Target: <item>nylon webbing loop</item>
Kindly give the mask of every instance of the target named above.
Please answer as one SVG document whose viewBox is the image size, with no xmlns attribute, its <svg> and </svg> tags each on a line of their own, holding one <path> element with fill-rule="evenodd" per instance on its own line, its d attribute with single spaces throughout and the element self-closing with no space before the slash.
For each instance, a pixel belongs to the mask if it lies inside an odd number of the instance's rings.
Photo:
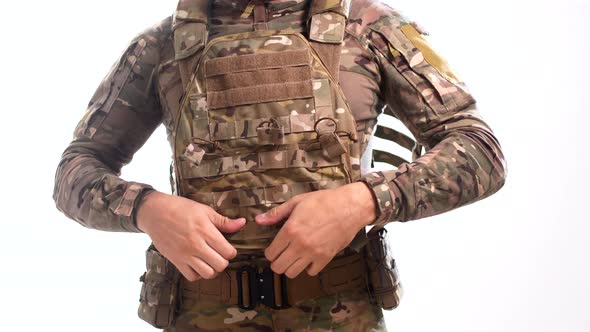
<svg viewBox="0 0 590 332">
<path fill-rule="evenodd" d="M 296 195 L 312 191 L 327 189 L 333 189 L 346 184 L 346 180 L 339 180 L 335 181 L 325 181 L 285 184 L 274 186 L 260 187 L 217 192 L 199 192 L 188 195 L 188 198 L 217 209 L 226 209 L 230 208 L 282 203 Z"/>
<path fill-rule="evenodd" d="M 260 124 L 271 121 L 271 118 L 260 118 L 258 119 L 250 119 L 238 121 L 218 123 L 209 124 L 212 140 L 223 140 L 244 138 L 257 137 L 257 129 Z M 317 120 L 316 113 L 310 114 L 297 114 L 272 118 L 277 121 L 278 124 L 284 128 L 284 134 L 290 133 L 314 132 L 314 125 Z"/>
<path fill-rule="evenodd" d="M 413 150 L 416 143 L 413 139 L 402 133 L 394 129 L 377 124 L 376 130 L 374 136 L 390 141 L 394 142 L 398 144 L 411 152 Z"/>
<path fill-rule="evenodd" d="M 205 77 L 209 77 L 226 74 L 247 71 L 254 71 L 266 69 L 309 65 L 311 60 L 308 49 L 299 49 L 279 52 L 244 55 L 237 57 L 225 57 L 209 59 L 204 62 L 205 68 Z"/>
<path fill-rule="evenodd" d="M 293 150 L 288 150 L 257 152 L 243 154 L 231 156 L 220 157 L 212 159 L 203 159 L 198 166 L 187 160 L 181 160 L 181 174 L 184 179 L 199 178 L 231 174 L 249 171 L 256 171 L 272 169 L 304 168 L 312 168 L 342 165 L 342 158 L 335 158 L 331 159 L 324 155 L 322 150 L 316 150 L 308 151 L 295 149 Z"/>
<path fill-rule="evenodd" d="M 373 150 L 373 161 L 376 162 L 382 162 L 398 167 L 404 163 L 408 163 L 408 161 L 398 156 L 385 151 L 374 149 Z"/>
</svg>

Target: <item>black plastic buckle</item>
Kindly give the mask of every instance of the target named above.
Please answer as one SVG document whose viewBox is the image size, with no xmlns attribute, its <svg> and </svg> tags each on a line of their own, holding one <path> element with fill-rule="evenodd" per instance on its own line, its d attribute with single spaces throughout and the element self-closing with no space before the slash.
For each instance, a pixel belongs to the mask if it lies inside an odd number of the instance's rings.
<svg viewBox="0 0 590 332">
<path fill-rule="evenodd" d="M 289 308 L 287 296 L 286 279 L 285 274 L 281 274 L 279 278 L 281 285 L 280 284 L 281 298 L 281 303 L 275 303 L 276 298 L 274 290 L 274 272 L 268 267 L 264 268 L 261 272 L 256 271 L 258 268 L 254 266 L 244 266 L 238 270 L 237 275 L 238 301 L 238 306 L 244 310 L 253 310 L 258 303 L 263 304 L 276 310 Z M 242 282 L 242 278 L 245 272 L 247 274 L 249 294 L 249 302 L 247 306 L 244 303 L 244 288 Z"/>
</svg>

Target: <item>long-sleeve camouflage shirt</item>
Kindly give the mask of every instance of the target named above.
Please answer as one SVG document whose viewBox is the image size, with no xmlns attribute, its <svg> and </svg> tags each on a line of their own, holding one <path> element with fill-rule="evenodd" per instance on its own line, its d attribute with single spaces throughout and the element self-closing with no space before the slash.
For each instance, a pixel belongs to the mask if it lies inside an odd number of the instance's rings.
<svg viewBox="0 0 590 332">
<path fill-rule="evenodd" d="M 353 0 L 342 51 L 339 80 L 360 129 L 370 136 L 379 116 L 386 107 L 403 123 L 428 152 L 421 157 L 396 169 L 366 174 L 363 178 L 374 194 L 378 217 L 374 224 L 385 224 L 392 221 L 408 221 L 438 214 L 476 201 L 492 194 L 503 186 L 506 174 L 506 166 L 500 146 L 490 127 L 483 121 L 477 110 L 475 101 L 464 85 L 439 67 L 434 67 L 423 58 L 417 59 L 401 51 L 400 43 L 408 42 L 402 28 L 410 22 L 400 12 L 374 0 Z M 59 210 L 86 227 L 110 231 L 140 232 L 136 224 L 136 213 L 146 193 L 154 189 L 149 184 L 125 181 L 119 177 L 121 169 L 161 123 L 165 126 L 170 140 L 183 89 L 177 63 L 174 59 L 172 21 L 170 17 L 139 34 L 130 44 L 105 78 L 90 101 L 87 111 L 75 129 L 73 140 L 65 150 L 56 172 L 55 185 L 53 197 Z M 215 0 L 210 11 L 210 39 L 221 35 L 253 30 L 253 17 L 243 14 L 249 2 L 245 0 Z M 290 29 L 306 33 L 306 13 L 310 0 L 265 0 L 268 29 Z"/>
</svg>

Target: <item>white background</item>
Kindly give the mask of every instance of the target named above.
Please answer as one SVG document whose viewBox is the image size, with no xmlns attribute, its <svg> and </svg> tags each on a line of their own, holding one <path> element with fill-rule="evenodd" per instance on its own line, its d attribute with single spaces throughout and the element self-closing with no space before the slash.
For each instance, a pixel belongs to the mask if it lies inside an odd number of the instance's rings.
<svg viewBox="0 0 590 332">
<path fill-rule="evenodd" d="M 433 43 L 461 75 L 478 101 L 483 115 L 501 140 L 510 170 L 506 186 L 497 194 L 481 202 L 433 218 L 389 226 L 405 290 L 403 303 L 396 311 L 385 313 L 389 330 L 401 332 L 430 331 L 553 331 L 590 332 L 590 230 L 588 212 L 589 168 L 586 148 L 589 120 L 590 3 L 584 0 L 534 1 L 401 0 L 391 4 L 430 30 Z M 144 269 L 143 251 L 150 241 L 144 234 L 117 234 L 87 230 L 57 212 L 51 199 L 55 168 L 96 86 L 135 34 L 172 13 L 176 0 L 35 1 L 3 1 L 0 6 L 1 44 L 0 102 L 2 106 L 1 159 L 0 302 L 0 331 L 149 331 L 153 330 L 135 316 L 140 285 L 138 278 Z M 167 174 L 170 151 L 161 127 L 123 172 L 123 178 L 150 183 L 162 191 L 169 191 Z"/>
</svg>

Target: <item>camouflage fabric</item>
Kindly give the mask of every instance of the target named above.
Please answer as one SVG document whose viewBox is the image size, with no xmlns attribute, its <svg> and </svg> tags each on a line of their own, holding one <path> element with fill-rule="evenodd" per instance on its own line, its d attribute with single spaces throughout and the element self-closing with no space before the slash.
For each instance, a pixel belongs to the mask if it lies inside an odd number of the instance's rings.
<svg viewBox="0 0 590 332">
<path fill-rule="evenodd" d="M 424 61 L 412 61 L 419 56 L 400 29 L 410 22 L 397 11 L 375 1 L 353 1 L 344 41 L 340 71 L 340 82 L 357 122 L 362 140 L 371 134 L 377 116 L 387 107 L 409 128 L 418 141 L 430 149 L 425 157 L 394 170 L 371 174 L 364 177 L 374 190 L 380 213 L 379 223 L 411 220 L 433 215 L 461 206 L 490 195 L 502 186 L 506 172 L 504 158 L 496 138 L 477 112 L 476 105 L 464 86 L 447 80 Z M 56 173 L 54 197 L 58 208 L 70 217 L 88 227 L 114 231 L 137 231 L 132 215 L 148 185 L 130 182 L 117 178 L 121 168 L 141 146 L 161 121 L 166 126 L 170 138 L 182 90 L 176 63 L 174 59 L 169 18 L 136 37 L 100 86 L 75 132 L 74 139 L 65 152 Z M 232 2 L 221 0 L 214 3 L 211 13 L 210 37 L 251 29 L 251 18 L 240 17 L 247 5 L 246 1 Z M 269 28 L 302 30 L 308 2 L 302 1 L 272 1 L 268 4 Z M 431 80 L 423 78 L 427 71 Z"/>
<path fill-rule="evenodd" d="M 239 253 L 264 250 L 272 241 L 280 227 L 262 226 L 254 222 L 254 217 L 284 202 L 290 197 L 313 190 L 332 188 L 358 180 L 360 176 L 360 147 L 355 149 L 357 134 L 355 119 L 341 91 L 320 57 L 314 54 L 312 44 L 303 35 L 290 30 L 259 30 L 218 36 L 200 48 L 196 48 L 193 57 L 199 59 L 195 66 L 194 79 L 188 86 L 175 127 L 174 149 L 178 191 L 180 195 L 211 206 L 221 214 L 230 218 L 245 217 L 247 222 L 240 232 L 225 235 Z M 333 19 L 329 17 L 319 26 L 326 26 L 327 32 L 312 28 L 318 42 L 333 43 L 333 38 L 322 39 L 328 31 L 332 35 Z M 195 144 L 200 145 L 206 152 L 201 160 L 195 160 Z M 325 16 L 338 15 L 327 12 L 313 18 L 311 22 L 323 22 Z M 179 18 L 178 29 L 182 32 L 183 24 Z M 175 41 L 184 44 L 182 39 Z"/>
<path fill-rule="evenodd" d="M 356 120 L 360 141 L 367 143 L 374 130 L 376 119 L 384 111 L 395 115 L 429 151 L 421 158 L 391 170 L 370 174 L 363 177 L 374 191 L 379 213 L 378 224 L 394 221 L 406 221 L 434 215 L 462 206 L 491 195 L 503 185 L 506 174 L 506 164 L 498 141 L 490 128 L 483 120 L 465 86 L 448 80 L 422 57 L 401 28 L 412 23 L 398 11 L 373 0 L 354 0 L 352 5 L 344 39 L 340 69 L 340 84 Z M 72 141 L 65 151 L 56 173 L 54 197 L 57 207 L 69 217 L 88 227 L 111 231 L 139 231 L 135 225 L 134 214 L 148 185 L 126 181 L 118 177 L 122 168 L 161 122 L 166 128 L 172 144 L 173 121 L 177 116 L 183 89 L 174 55 L 170 17 L 136 36 L 98 88 L 76 130 Z M 241 17 L 249 1 L 218 0 L 213 3 L 210 16 L 210 38 L 232 33 L 252 30 L 252 16 Z M 267 1 L 268 28 L 303 31 L 309 0 L 274 1 Z"/>
<path fill-rule="evenodd" d="M 332 108 L 335 115 L 352 113 L 356 124 L 350 167 L 373 191 L 378 212 L 377 225 L 424 218 L 472 203 L 494 193 L 503 186 L 506 175 L 506 163 L 498 140 L 478 112 L 475 100 L 438 54 L 425 43 L 425 32 L 398 11 L 373 0 L 354 0 L 342 35 L 339 25 L 343 19 L 334 15 L 332 25 L 313 26 L 315 36 L 328 40 L 343 40 L 339 76 L 343 99 L 335 93 L 334 105 L 327 107 L 330 96 L 326 83 L 329 78 L 316 76 L 311 90 L 297 89 L 298 98 L 270 103 L 266 111 L 287 110 L 270 129 L 283 128 L 279 132 L 270 130 L 264 139 L 290 145 L 289 136 L 296 136 L 299 140 L 316 138 L 312 126 L 316 119 L 307 110 L 313 97 L 317 114 Z M 165 126 L 170 144 L 177 153 L 179 161 L 200 166 L 179 168 L 187 174 L 171 173 L 172 192 L 186 192 L 191 199 L 222 205 L 224 214 L 245 216 L 249 221 L 242 231 L 231 235 L 231 244 L 255 251 L 265 247 L 277 229 L 257 227 L 252 216 L 299 193 L 342 185 L 342 168 L 330 166 L 331 156 L 314 155 L 312 159 L 324 162 L 315 175 L 321 182 L 298 186 L 293 180 L 309 178 L 308 170 L 316 166 L 303 164 L 307 157 L 298 152 L 263 150 L 254 155 L 250 153 L 223 156 L 223 160 L 213 162 L 199 146 L 201 141 L 176 142 L 176 120 L 181 116 L 183 88 L 172 28 L 172 18 L 168 17 L 135 37 L 99 86 L 77 127 L 57 169 L 53 197 L 59 210 L 86 227 L 109 231 L 138 232 L 135 215 L 151 185 L 120 179 L 121 169 L 161 123 Z M 247 312 L 218 303 L 186 303 L 174 331 L 207 330 L 249 330 L 333 331 L 385 330 L 381 312 L 375 304 L 350 294 L 340 294 L 335 298 L 313 299 L 286 311 L 272 311 L 263 307 Z M 364 158 L 379 116 L 395 116 L 428 151 L 421 157 L 386 171 L 359 174 L 369 168 L 370 159 Z M 254 30 L 252 9 L 248 10 L 249 1 L 217 0 L 212 2 L 209 18 L 209 39 Z M 208 128 L 209 139 L 231 138 L 224 147 L 239 150 L 241 144 L 249 144 L 258 139 L 257 122 L 240 116 L 248 111 L 244 105 L 236 105 L 215 114 L 216 125 Z M 266 4 L 266 28 L 305 33 L 308 22 L 309 0 L 267 0 Z M 192 115 L 190 131 L 209 122 L 201 117 L 210 108 L 197 93 L 188 102 Z M 264 170 L 273 180 L 248 178 L 248 191 L 236 194 L 220 188 L 235 189 L 235 183 L 244 183 L 239 174 L 253 169 Z M 213 76 L 206 85 L 223 89 L 239 87 L 240 79 L 216 81 Z M 264 40 L 271 47 L 304 41 L 284 36 Z M 228 42 L 211 51 L 219 54 L 241 51 L 228 36 Z M 338 153 L 340 143 L 332 137 L 325 137 L 330 146 L 326 154 Z M 191 43 L 180 48 L 186 57 L 197 48 Z M 217 173 L 227 173 L 214 182 L 199 179 Z M 236 97 L 215 95 L 219 106 Z M 196 31 L 190 35 L 196 41 L 203 37 Z M 320 129 L 329 132 L 331 123 L 324 123 Z M 180 178 L 190 179 L 179 187 Z"/>
<path fill-rule="evenodd" d="M 375 332 L 386 331 L 385 321 L 381 310 L 369 301 L 368 294 L 363 290 L 344 292 L 334 296 L 329 296 L 303 301 L 287 309 L 279 310 L 272 310 L 263 305 L 258 305 L 252 310 L 245 310 L 222 303 L 201 300 L 197 301 L 185 299 L 182 304 L 181 315 L 177 318 L 175 327 L 163 330 L 169 332 L 210 331 L 224 331 L 257 332 L 262 331 L 321 332 L 338 331 L 347 332 L 370 331 Z"/>
</svg>

